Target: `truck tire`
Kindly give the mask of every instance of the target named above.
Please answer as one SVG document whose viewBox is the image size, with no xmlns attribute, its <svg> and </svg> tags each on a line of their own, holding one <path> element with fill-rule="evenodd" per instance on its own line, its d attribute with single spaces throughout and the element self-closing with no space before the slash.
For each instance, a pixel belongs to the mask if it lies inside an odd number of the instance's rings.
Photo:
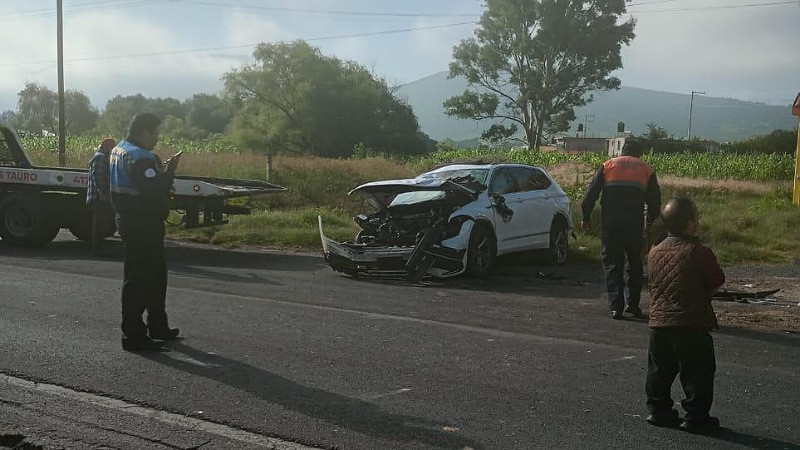
<svg viewBox="0 0 800 450">
<path fill-rule="evenodd" d="M 40 197 L 34 194 L 25 194 L 18 193 L 9 195 L 0 205 L 0 236 L 6 244 L 20 246 L 42 246 L 53 240 L 58 231 L 57 226 L 50 222 L 44 213 Z"/>
</svg>

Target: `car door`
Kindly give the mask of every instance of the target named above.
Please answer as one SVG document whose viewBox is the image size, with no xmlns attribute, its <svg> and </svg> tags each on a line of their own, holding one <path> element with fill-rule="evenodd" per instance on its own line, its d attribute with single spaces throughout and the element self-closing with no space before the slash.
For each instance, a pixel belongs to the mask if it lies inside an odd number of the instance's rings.
<svg viewBox="0 0 800 450">
<path fill-rule="evenodd" d="M 551 184 L 549 178 L 540 170 L 534 167 L 526 166 L 513 166 L 509 169 L 514 176 L 519 187 L 521 210 L 525 216 L 525 237 L 521 238 L 526 248 L 539 248 L 549 246 L 549 232 L 553 215 L 552 208 L 548 193 L 548 188 Z"/>
<path fill-rule="evenodd" d="M 498 254 L 508 253 L 523 248 L 525 244 L 524 240 L 527 233 L 527 214 L 524 210 L 524 196 L 521 192 L 514 176 L 507 167 L 500 167 L 493 172 L 489 185 L 489 195 L 495 197 L 494 203 L 495 215 L 495 233 L 497 237 Z M 514 213 L 509 215 L 503 210 L 507 208 Z"/>
</svg>

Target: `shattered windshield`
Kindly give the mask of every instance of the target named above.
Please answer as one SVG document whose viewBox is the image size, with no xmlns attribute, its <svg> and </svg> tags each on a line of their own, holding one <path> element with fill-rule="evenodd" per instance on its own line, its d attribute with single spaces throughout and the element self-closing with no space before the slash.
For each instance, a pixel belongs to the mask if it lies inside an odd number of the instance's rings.
<svg viewBox="0 0 800 450">
<path fill-rule="evenodd" d="M 409 205 L 434 200 L 444 199 L 447 194 L 443 191 L 413 191 L 398 194 L 392 201 L 389 206 L 404 205 Z"/>
<path fill-rule="evenodd" d="M 468 168 L 464 169 L 442 170 L 439 171 L 430 172 L 420 175 L 420 178 L 430 178 L 443 180 L 460 178 L 465 177 L 471 177 L 478 182 L 485 185 L 488 173 L 488 169 L 478 168 Z"/>
</svg>

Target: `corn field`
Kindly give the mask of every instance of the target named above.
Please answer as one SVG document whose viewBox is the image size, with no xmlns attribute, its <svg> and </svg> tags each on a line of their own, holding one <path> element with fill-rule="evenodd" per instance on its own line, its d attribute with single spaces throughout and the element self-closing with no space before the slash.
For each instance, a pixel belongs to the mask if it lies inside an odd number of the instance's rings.
<svg viewBox="0 0 800 450">
<path fill-rule="evenodd" d="M 695 178 L 755 180 L 757 181 L 790 180 L 794 177 L 794 156 L 785 154 L 737 154 L 715 153 L 675 153 L 671 154 L 648 154 L 642 158 L 652 166 L 658 174 Z M 469 161 L 482 160 L 488 162 L 502 160 L 535 165 L 548 168 L 569 162 L 586 164 L 598 168 L 608 157 L 602 154 L 592 153 L 538 152 L 516 151 L 455 150 L 438 152 L 425 158 L 430 162 Z"/>
<path fill-rule="evenodd" d="M 753 180 L 757 181 L 790 180 L 794 177 L 794 156 L 784 154 L 678 153 L 670 154 L 648 154 L 642 158 L 654 167 L 658 174 L 695 178 Z M 554 151 L 543 152 L 463 149 L 440 151 L 421 157 L 414 157 L 398 160 L 414 168 L 411 172 L 421 172 L 438 164 L 455 161 L 505 161 L 529 164 L 550 168 L 566 163 L 582 163 L 592 168 L 600 166 L 607 158 L 604 154 L 593 153 L 569 153 Z M 178 150 L 198 154 L 215 154 L 218 167 L 226 167 L 226 176 L 234 176 L 239 165 L 247 165 L 242 170 L 253 172 L 253 158 L 258 159 L 256 155 L 243 156 L 242 151 L 233 144 L 223 139 L 209 140 L 191 140 L 162 138 L 156 150 L 163 157 L 169 157 Z M 104 136 L 71 136 L 67 139 L 66 165 L 70 167 L 85 167 L 94 150 Z M 51 166 L 57 164 L 57 139 L 53 137 L 26 137 L 21 140 L 36 165 Z M 230 154 L 230 161 L 222 161 Z M 205 175 L 219 175 L 214 172 Z"/>
</svg>

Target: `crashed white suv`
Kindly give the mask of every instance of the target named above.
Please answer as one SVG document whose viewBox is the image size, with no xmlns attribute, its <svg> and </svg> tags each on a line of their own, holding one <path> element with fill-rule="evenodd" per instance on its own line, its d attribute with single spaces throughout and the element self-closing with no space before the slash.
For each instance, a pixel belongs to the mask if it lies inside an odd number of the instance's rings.
<svg viewBox="0 0 800 450">
<path fill-rule="evenodd" d="M 337 242 L 325 237 L 320 216 L 319 227 L 325 258 L 333 269 L 354 276 L 373 274 L 402 275 L 416 282 L 425 276 L 448 277 L 465 273 L 474 277 L 485 277 L 491 269 L 498 255 L 544 248 L 553 264 L 565 264 L 569 248 L 568 238 L 573 229 L 568 196 L 544 169 L 523 164 L 455 164 L 444 166 L 411 179 L 370 182 L 353 189 L 349 195 L 362 194 L 375 209 L 373 213 L 354 217 L 361 229 L 353 241 Z"/>
</svg>

